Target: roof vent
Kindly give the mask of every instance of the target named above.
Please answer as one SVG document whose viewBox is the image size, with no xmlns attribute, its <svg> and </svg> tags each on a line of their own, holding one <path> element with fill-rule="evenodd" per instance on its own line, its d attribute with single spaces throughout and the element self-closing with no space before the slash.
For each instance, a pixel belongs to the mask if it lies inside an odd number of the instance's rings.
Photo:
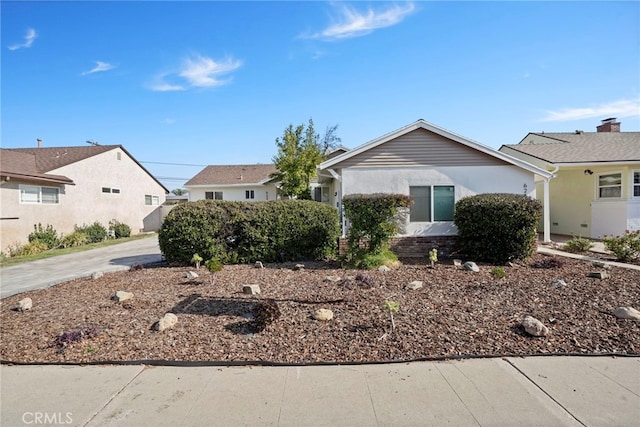
<svg viewBox="0 0 640 427">
<path fill-rule="evenodd" d="M 584 133 L 584 131 L 582 130 L 575 130 L 575 134 L 580 135 Z"/>
</svg>

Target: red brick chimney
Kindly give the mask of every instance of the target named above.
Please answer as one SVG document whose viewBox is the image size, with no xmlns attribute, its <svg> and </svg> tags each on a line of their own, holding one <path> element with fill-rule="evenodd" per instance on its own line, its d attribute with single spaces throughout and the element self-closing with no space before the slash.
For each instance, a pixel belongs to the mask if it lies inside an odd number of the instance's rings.
<svg viewBox="0 0 640 427">
<path fill-rule="evenodd" d="M 602 120 L 602 124 L 596 127 L 598 133 L 603 132 L 620 132 L 620 122 L 616 122 L 616 118 L 609 118 Z"/>
</svg>

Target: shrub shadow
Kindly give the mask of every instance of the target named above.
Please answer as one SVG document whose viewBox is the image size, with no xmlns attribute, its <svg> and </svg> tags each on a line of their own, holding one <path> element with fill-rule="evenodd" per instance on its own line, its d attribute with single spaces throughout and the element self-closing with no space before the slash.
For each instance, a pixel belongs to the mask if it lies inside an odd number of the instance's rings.
<svg viewBox="0 0 640 427">
<path fill-rule="evenodd" d="M 224 315 L 241 317 L 253 311 L 258 302 L 245 299 L 233 298 L 218 298 L 204 297 L 200 294 L 195 293 L 188 296 L 174 306 L 171 310 L 172 313 L 179 314 L 194 314 L 216 316 Z"/>
</svg>

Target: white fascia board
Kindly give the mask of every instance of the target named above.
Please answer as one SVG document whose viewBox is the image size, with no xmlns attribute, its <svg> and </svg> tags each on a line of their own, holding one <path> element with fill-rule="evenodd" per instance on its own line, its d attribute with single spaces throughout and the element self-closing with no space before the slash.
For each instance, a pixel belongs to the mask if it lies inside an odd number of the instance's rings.
<svg viewBox="0 0 640 427">
<path fill-rule="evenodd" d="M 190 185 L 186 185 L 183 187 L 187 189 L 190 188 L 229 188 L 254 187 L 262 186 L 264 184 L 258 183 L 245 183 L 241 184 L 212 184 Z"/>
<path fill-rule="evenodd" d="M 590 162 L 579 162 L 551 163 L 555 166 L 562 167 L 585 167 L 592 166 L 590 167 L 603 166 L 626 166 L 639 165 L 640 161 L 594 161 Z"/>
</svg>

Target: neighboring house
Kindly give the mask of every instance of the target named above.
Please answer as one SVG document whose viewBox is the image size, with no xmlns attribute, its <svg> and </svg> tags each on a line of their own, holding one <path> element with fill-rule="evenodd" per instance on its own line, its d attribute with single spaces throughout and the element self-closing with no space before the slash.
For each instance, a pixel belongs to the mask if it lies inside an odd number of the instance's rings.
<svg viewBox="0 0 640 427">
<path fill-rule="evenodd" d="M 4 250 L 8 245 L 26 242 L 35 225 L 40 223 L 45 228 L 49 223 L 60 233 L 68 234 L 74 230 L 74 225 L 93 224 L 96 220 L 108 228 L 109 221 L 115 219 L 130 226 L 133 233 L 158 230 L 160 226 L 159 206 L 163 203 L 168 190 L 120 145 L 0 149 L 0 248 Z"/>
<path fill-rule="evenodd" d="M 458 233 L 453 221 L 455 203 L 462 198 L 483 193 L 507 193 L 522 194 L 532 197 L 536 196 L 536 180 L 542 180 L 546 186 L 552 177 L 551 173 L 541 168 L 433 125 L 422 119 L 323 162 L 318 166 L 320 182 L 331 188 L 329 202 L 338 208 L 342 217 L 341 201 L 344 196 L 352 194 L 397 193 L 412 196 L 415 203 L 410 209 L 400 235 L 406 237 L 454 236 Z"/>
<path fill-rule="evenodd" d="M 209 165 L 187 182 L 184 186 L 189 191 L 189 201 L 209 199 L 214 200 L 245 201 L 258 201 L 275 200 L 277 196 L 277 186 L 269 176 L 277 170 L 273 164 L 257 164 L 253 165 Z"/>
<path fill-rule="evenodd" d="M 621 235 L 626 230 L 640 230 L 640 132 L 620 132 L 620 122 L 613 118 L 603 120 L 594 132 L 577 131 L 568 133 L 530 133 L 518 144 L 501 146 L 500 151 L 528 162 L 550 171 L 556 176 L 551 183 L 547 196 L 541 187 L 537 193 L 538 197 L 548 197 L 550 202 L 550 232 L 555 234 L 570 235 L 593 238 L 601 238 L 606 235 Z"/>
</svg>

